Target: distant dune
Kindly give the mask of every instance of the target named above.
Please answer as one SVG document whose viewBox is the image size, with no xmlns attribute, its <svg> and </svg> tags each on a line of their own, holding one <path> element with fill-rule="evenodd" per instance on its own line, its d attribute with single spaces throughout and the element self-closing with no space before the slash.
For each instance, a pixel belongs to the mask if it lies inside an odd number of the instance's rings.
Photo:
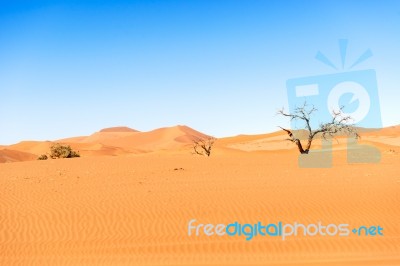
<svg viewBox="0 0 400 266">
<path fill-rule="evenodd" d="M 83 157 L 90 156 L 114 156 L 164 151 L 178 152 L 183 151 L 190 152 L 193 139 L 204 138 L 208 138 L 207 134 L 203 133 L 184 125 L 161 128 L 146 132 L 142 132 L 128 127 L 113 127 L 102 129 L 88 136 L 83 136 L 67 138 L 54 141 L 23 141 L 19 143 L 8 146 L 0 146 L 0 150 L 3 150 L 1 157 L 0 162 L 9 162 L 33 160 L 39 155 L 47 153 L 52 143 L 57 142 L 71 145 L 73 149 L 79 151 Z M 277 131 L 272 133 L 255 135 L 240 135 L 232 137 L 220 138 L 215 145 L 215 149 L 220 152 L 224 152 L 224 150 L 233 150 L 245 152 L 277 151 L 292 150 L 295 152 L 296 148 L 292 143 L 288 142 L 286 133 L 282 131 Z M 400 125 L 385 128 L 378 130 L 370 130 L 360 129 L 361 135 L 360 143 L 368 143 L 385 150 L 397 150 L 400 146 Z M 339 137 L 333 143 L 333 149 L 337 150 L 346 149 L 346 139 Z M 322 142 L 317 138 L 313 143 L 313 148 L 319 148 Z"/>
<path fill-rule="evenodd" d="M 16 150 L 15 150 L 4 149 L 0 150 L 0 163 L 11 162 L 27 161 L 32 160 L 34 160 L 38 157 L 35 155 L 30 153 L 18 151 Z"/>
<path fill-rule="evenodd" d="M 128 127 L 120 126 L 122 127 L 114 127 L 106 128 L 99 131 L 101 132 L 138 132 L 137 130 L 133 129 L 132 129 Z"/>
<path fill-rule="evenodd" d="M 49 151 L 49 147 L 51 146 L 51 142 L 49 141 L 23 141 L 16 144 L 11 145 L 7 147 L 8 149 L 23 152 L 25 152 L 38 155 L 43 154 Z"/>
</svg>

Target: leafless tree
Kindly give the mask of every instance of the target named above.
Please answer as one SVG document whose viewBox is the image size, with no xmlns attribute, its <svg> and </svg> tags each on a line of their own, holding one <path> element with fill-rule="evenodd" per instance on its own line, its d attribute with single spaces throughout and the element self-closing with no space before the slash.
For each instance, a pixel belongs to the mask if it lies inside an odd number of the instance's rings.
<svg viewBox="0 0 400 266">
<path fill-rule="evenodd" d="M 343 111 L 344 105 L 338 111 L 332 110 L 332 118 L 329 122 L 321 123 L 317 129 L 312 129 L 311 124 L 311 115 L 317 111 L 317 110 L 314 106 L 310 106 L 305 102 L 303 106 L 295 108 L 294 113 L 287 113 L 282 109 L 278 111 L 278 114 L 287 117 L 291 120 L 303 121 L 305 125 L 305 129 L 308 135 L 307 140 L 307 144 L 304 148 L 299 138 L 295 137 L 295 135 L 290 130 L 280 127 L 280 128 L 286 132 L 289 136 L 288 140 L 296 144 L 300 153 L 303 154 L 308 154 L 312 144 L 312 142 L 316 136 L 320 134 L 323 139 L 332 138 L 339 134 L 345 134 L 350 136 L 354 136 L 355 138 L 359 138 L 359 134 L 357 133 L 357 129 L 354 125 L 350 123 L 353 120 L 351 116 L 344 115 Z"/>
<path fill-rule="evenodd" d="M 194 138 L 192 142 L 193 146 L 192 147 L 195 155 L 196 154 L 201 155 L 209 157 L 211 154 L 212 148 L 216 140 L 214 137 L 208 137 L 206 138 Z"/>
</svg>

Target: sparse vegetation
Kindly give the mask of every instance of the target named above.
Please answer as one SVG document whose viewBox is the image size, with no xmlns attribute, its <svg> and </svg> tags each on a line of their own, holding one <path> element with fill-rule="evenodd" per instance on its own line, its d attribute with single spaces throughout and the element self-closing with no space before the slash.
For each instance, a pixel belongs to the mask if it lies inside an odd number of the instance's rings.
<svg viewBox="0 0 400 266">
<path fill-rule="evenodd" d="M 57 143 L 54 143 L 50 148 L 50 153 L 46 154 L 43 154 L 38 157 L 38 160 L 48 160 L 49 158 L 54 159 L 65 158 L 69 158 L 80 157 L 80 156 L 79 152 L 74 151 L 69 145 L 65 145 Z"/>
<path fill-rule="evenodd" d="M 319 133 L 324 140 L 330 137 L 343 133 L 347 135 L 352 135 L 356 138 L 359 138 L 356 127 L 349 123 L 353 120 L 352 117 L 344 115 L 343 110 L 343 105 L 338 111 L 332 110 L 332 117 L 331 121 L 325 123 L 321 123 L 317 129 L 311 129 L 311 115 L 317 111 L 317 110 L 314 106 L 310 106 L 305 103 L 304 102 L 303 106 L 296 108 L 293 113 L 286 113 L 283 109 L 278 111 L 278 114 L 286 117 L 290 118 L 291 121 L 295 120 L 304 122 L 304 129 L 308 132 L 307 143 L 304 148 L 299 138 L 296 137 L 290 130 L 280 127 L 280 128 L 286 132 L 289 136 L 288 140 L 292 142 L 297 145 L 298 149 L 301 154 L 308 154 L 311 147 L 312 142 Z"/>
<path fill-rule="evenodd" d="M 39 160 L 47 160 L 48 158 L 49 157 L 45 154 L 43 154 L 39 156 L 38 159 Z"/>
<path fill-rule="evenodd" d="M 194 153 L 195 154 L 209 157 L 211 154 L 212 148 L 216 140 L 214 137 L 210 137 L 206 138 L 197 138 L 193 140 L 193 146 L 192 146 Z"/>
<path fill-rule="evenodd" d="M 55 144 L 53 144 L 50 148 L 50 156 L 52 159 L 65 158 L 69 158 L 80 157 L 80 156 L 79 152 L 74 151 L 69 145 L 64 145 L 57 143 Z"/>
</svg>

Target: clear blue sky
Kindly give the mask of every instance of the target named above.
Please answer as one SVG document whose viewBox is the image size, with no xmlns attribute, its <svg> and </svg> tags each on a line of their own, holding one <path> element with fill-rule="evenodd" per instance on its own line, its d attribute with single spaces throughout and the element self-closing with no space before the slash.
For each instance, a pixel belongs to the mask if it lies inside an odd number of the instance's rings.
<svg viewBox="0 0 400 266">
<path fill-rule="evenodd" d="M 9 144 L 24 140 L 52 140 L 70 136 L 87 135 L 105 127 L 124 125 L 144 131 L 160 127 L 184 124 L 217 137 L 241 134 L 251 134 L 275 131 L 278 125 L 286 125 L 285 120 L 275 115 L 277 109 L 288 105 L 285 80 L 298 77 L 336 73 L 315 59 L 316 51 L 321 51 L 336 63 L 340 61 L 338 39 L 345 38 L 349 39 L 348 58 L 352 61 L 369 47 L 375 55 L 354 69 L 376 69 L 384 127 L 400 123 L 399 106 L 400 90 L 400 1 L 204 1 L 36 1 L 0 0 L 0 144 Z"/>
</svg>

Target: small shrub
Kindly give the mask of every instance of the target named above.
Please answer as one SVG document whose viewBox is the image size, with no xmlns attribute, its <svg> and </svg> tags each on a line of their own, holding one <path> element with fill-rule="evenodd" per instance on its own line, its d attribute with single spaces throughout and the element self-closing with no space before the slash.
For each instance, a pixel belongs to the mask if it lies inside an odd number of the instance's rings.
<svg viewBox="0 0 400 266">
<path fill-rule="evenodd" d="M 205 138 L 201 138 L 193 139 L 192 142 L 193 146 L 192 146 L 194 153 L 192 154 L 195 154 L 209 157 L 211 155 L 211 151 L 216 139 L 213 137 L 209 137 Z"/>
<path fill-rule="evenodd" d="M 39 156 L 38 159 L 39 160 L 47 160 L 48 158 L 49 157 L 45 154 L 43 154 Z"/>
<path fill-rule="evenodd" d="M 50 156 L 52 159 L 63 158 L 69 158 L 80 157 L 80 154 L 72 149 L 69 145 L 62 145 L 58 143 L 56 143 L 50 147 Z"/>
</svg>

